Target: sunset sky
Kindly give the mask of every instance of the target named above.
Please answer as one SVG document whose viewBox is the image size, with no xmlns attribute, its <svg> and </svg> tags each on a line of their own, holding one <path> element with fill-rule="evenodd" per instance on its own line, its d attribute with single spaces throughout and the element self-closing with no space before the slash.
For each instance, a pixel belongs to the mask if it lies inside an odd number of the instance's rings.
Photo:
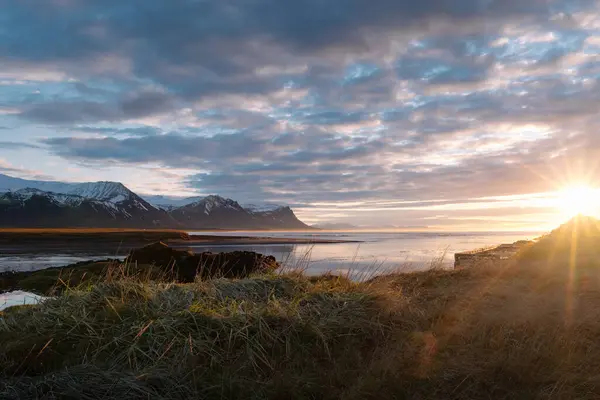
<svg viewBox="0 0 600 400">
<path fill-rule="evenodd" d="M 245 202 L 277 202 L 291 205 L 305 223 L 346 222 L 368 226 L 428 226 L 446 229 L 549 229 L 569 216 L 568 203 L 590 195 L 600 207 L 600 196 L 589 190 L 571 196 L 555 192 L 571 186 L 600 186 L 600 6 L 593 0 L 247 0 L 0 0 L 0 173 L 23 178 L 74 181 L 116 180 L 141 194 L 159 194 L 183 196 L 217 194 Z"/>
</svg>

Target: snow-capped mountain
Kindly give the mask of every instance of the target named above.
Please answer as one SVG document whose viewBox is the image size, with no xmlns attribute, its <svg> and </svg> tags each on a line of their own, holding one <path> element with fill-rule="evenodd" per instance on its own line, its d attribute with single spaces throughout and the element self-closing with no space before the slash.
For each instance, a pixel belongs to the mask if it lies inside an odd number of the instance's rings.
<svg viewBox="0 0 600 400">
<path fill-rule="evenodd" d="M 24 189 L 35 189 L 42 191 L 60 194 L 77 196 L 89 199 L 114 203 L 120 203 L 129 200 L 136 200 L 143 208 L 156 208 L 138 196 L 122 184 L 117 182 L 111 182 L 103 181 L 99 182 L 77 183 L 67 183 L 47 181 L 33 181 L 15 178 L 0 174 L 0 192 L 18 191 Z"/>
<path fill-rule="evenodd" d="M 181 207 L 200 202 L 207 198 L 223 198 L 219 196 L 193 197 L 182 198 L 163 196 L 150 195 L 148 196 L 143 196 L 148 202 L 159 208 L 170 210 Z M 274 211 L 278 209 L 286 207 L 285 205 L 270 203 L 245 203 L 240 206 L 249 212 L 263 212 Z"/>
<path fill-rule="evenodd" d="M 271 204 L 241 206 L 238 202 L 215 195 L 195 198 L 179 199 L 179 204 L 156 207 L 118 182 L 71 183 L 36 181 L 29 181 L 0 174 L 0 227 L 119 227 L 145 228 L 154 227 L 185 229 L 305 229 L 309 227 L 297 219 L 292 210 L 288 207 Z"/>
<path fill-rule="evenodd" d="M 60 206 L 78 206 L 86 200 L 84 197 L 48 192 L 33 188 L 27 188 L 1 194 L 0 195 L 0 199 L 8 200 L 19 201 L 23 204 L 34 196 L 45 197 L 53 203 Z"/>
<path fill-rule="evenodd" d="M 125 199 L 117 198 L 117 202 L 106 200 L 97 200 L 76 195 L 47 192 L 32 187 L 0 194 L 0 226 L 9 227 L 160 227 L 172 225 L 172 220 L 168 213 L 155 209 L 144 201 L 138 198 L 135 194 Z"/>
<path fill-rule="evenodd" d="M 188 197 L 184 198 L 180 197 L 174 197 L 158 195 L 143 195 L 143 198 L 151 204 L 158 208 L 168 210 L 172 210 L 176 208 L 180 207 L 196 202 L 201 201 L 205 196 L 193 197 Z"/>
<path fill-rule="evenodd" d="M 243 228 L 250 226 L 250 214 L 239 205 L 236 201 L 218 196 L 208 196 L 200 200 L 175 209 L 171 211 L 171 215 L 177 220 L 186 225 L 199 224 L 198 226 L 204 226 L 216 228 L 236 227 Z"/>
<path fill-rule="evenodd" d="M 256 213 L 267 212 L 272 212 L 286 207 L 286 206 L 278 204 L 268 203 L 262 203 L 260 204 L 242 204 L 243 208 L 250 212 Z"/>
<path fill-rule="evenodd" d="M 93 183 L 84 183 L 75 185 L 67 192 L 69 194 L 102 201 L 109 201 L 113 203 L 118 203 L 125 200 L 131 196 L 132 192 L 120 183 L 112 182 L 97 182 Z"/>
</svg>

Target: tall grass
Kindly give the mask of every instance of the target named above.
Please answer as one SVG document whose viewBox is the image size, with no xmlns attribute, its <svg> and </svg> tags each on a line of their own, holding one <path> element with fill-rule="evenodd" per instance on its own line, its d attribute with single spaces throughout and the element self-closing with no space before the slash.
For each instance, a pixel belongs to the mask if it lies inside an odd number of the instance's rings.
<svg viewBox="0 0 600 400">
<path fill-rule="evenodd" d="M 240 280 L 216 279 L 182 285 L 135 280 L 115 274 L 113 281 L 69 289 L 62 295 L 37 306 L 7 310 L 0 323 L 0 399 L 40 398 L 167 399 L 267 399 L 600 399 L 600 349 L 600 270 L 597 263 L 577 265 L 576 274 L 565 264 L 524 265 L 517 262 L 502 267 L 456 271 L 440 270 L 378 276 L 366 282 L 355 282 L 340 276 L 309 277 L 298 273 L 262 275 Z"/>
<path fill-rule="evenodd" d="M 459 270 L 444 270 L 446 253 L 432 260 L 427 271 L 398 274 L 377 264 L 359 274 L 308 276 L 303 273 L 310 265 L 311 255 L 308 251 L 302 262 L 284 272 L 258 275 L 243 279 L 200 279 L 187 285 L 168 282 L 168 277 L 145 275 L 133 265 L 113 265 L 102 279 L 75 285 L 73 279 L 66 280 L 61 294 L 40 305 L 7 309 L 0 319 L 0 399 L 191 399 L 600 399 L 600 263 L 594 258 L 546 257 L 541 263 L 522 257 L 490 267 Z"/>
</svg>

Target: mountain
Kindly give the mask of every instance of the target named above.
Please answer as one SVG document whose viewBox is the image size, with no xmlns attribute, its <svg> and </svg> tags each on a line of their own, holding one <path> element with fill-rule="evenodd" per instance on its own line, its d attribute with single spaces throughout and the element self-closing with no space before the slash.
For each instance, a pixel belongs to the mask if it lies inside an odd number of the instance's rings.
<svg viewBox="0 0 600 400">
<path fill-rule="evenodd" d="M 185 206 L 202 201 L 205 197 L 189 197 L 185 198 L 156 195 L 147 195 L 143 196 L 145 200 L 159 208 L 166 210 L 171 211 L 177 208 Z M 281 208 L 285 208 L 286 206 L 280 204 L 268 203 L 245 203 L 240 206 L 247 211 L 252 213 L 261 212 L 270 212 Z M 220 197 L 219 195 L 214 197 Z"/>
<path fill-rule="evenodd" d="M 268 203 L 255 204 L 257 203 L 253 204 L 242 204 L 242 207 L 246 210 L 253 213 L 262 212 L 272 212 L 287 207 L 280 204 Z"/>
<path fill-rule="evenodd" d="M 182 207 L 195 202 L 201 201 L 205 197 L 174 197 L 158 195 L 144 195 L 143 198 L 150 203 L 159 208 L 169 211 L 173 210 L 179 207 Z"/>
<path fill-rule="evenodd" d="M 298 220 L 292 210 L 288 207 L 271 207 L 258 209 L 257 207 L 251 208 L 243 207 L 236 201 L 213 195 L 187 205 L 172 210 L 171 215 L 178 221 L 187 226 L 202 226 L 221 229 L 233 228 L 238 229 L 310 229 L 307 225 Z"/>
<path fill-rule="evenodd" d="M 100 201 L 108 201 L 113 203 L 117 203 L 132 198 L 142 203 L 146 206 L 154 207 L 127 188 L 123 184 L 116 182 L 106 182 L 68 183 L 49 181 L 36 181 L 10 177 L 6 175 L 0 174 L 0 192 L 8 192 L 17 191 L 23 189 L 35 189 L 42 191 L 60 194 L 77 196 Z"/>
<path fill-rule="evenodd" d="M 0 226 L 7 227 L 132 227 L 140 228 L 167 227 L 174 225 L 172 217 L 166 212 L 155 208 L 140 198 L 132 192 L 111 197 L 107 191 L 105 200 L 98 200 L 77 195 L 48 192 L 32 188 L 27 188 L 0 194 Z"/>
<path fill-rule="evenodd" d="M 271 211 L 254 212 L 253 214 L 256 219 L 260 218 L 262 222 L 269 226 L 274 227 L 270 229 L 283 229 L 296 230 L 313 229 L 298 219 L 291 208 L 287 206 L 283 206 Z"/>
<path fill-rule="evenodd" d="M 68 183 L 24 180 L 0 174 L 0 227 L 106 227 L 200 229 L 310 229 L 297 218 L 289 207 L 270 204 L 241 206 L 238 202 L 218 196 L 214 196 L 179 199 L 173 205 L 173 198 L 154 196 L 154 201 L 169 200 L 171 204 L 155 206 L 118 182 Z"/>
</svg>

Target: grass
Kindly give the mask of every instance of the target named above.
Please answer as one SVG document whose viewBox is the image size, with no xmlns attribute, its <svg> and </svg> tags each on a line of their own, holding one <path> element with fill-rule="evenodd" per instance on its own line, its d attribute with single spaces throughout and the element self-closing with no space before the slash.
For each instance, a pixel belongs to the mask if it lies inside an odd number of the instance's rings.
<svg viewBox="0 0 600 400">
<path fill-rule="evenodd" d="M 335 276 L 309 277 L 296 273 L 265 275 L 239 280 L 218 279 L 183 285 L 135 281 L 126 277 L 97 285 L 70 289 L 62 295 L 37 306 L 7 309 L 0 326 L 0 399 L 40 398 L 239 399 L 368 399 L 429 398 L 460 399 L 594 399 L 600 397 L 600 321 L 600 271 L 595 264 L 579 265 L 575 273 L 563 264 L 529 266 L 515 263 L 500 269 L 442 270 L 383 276 L 359 283 Z"/>
</svg>

